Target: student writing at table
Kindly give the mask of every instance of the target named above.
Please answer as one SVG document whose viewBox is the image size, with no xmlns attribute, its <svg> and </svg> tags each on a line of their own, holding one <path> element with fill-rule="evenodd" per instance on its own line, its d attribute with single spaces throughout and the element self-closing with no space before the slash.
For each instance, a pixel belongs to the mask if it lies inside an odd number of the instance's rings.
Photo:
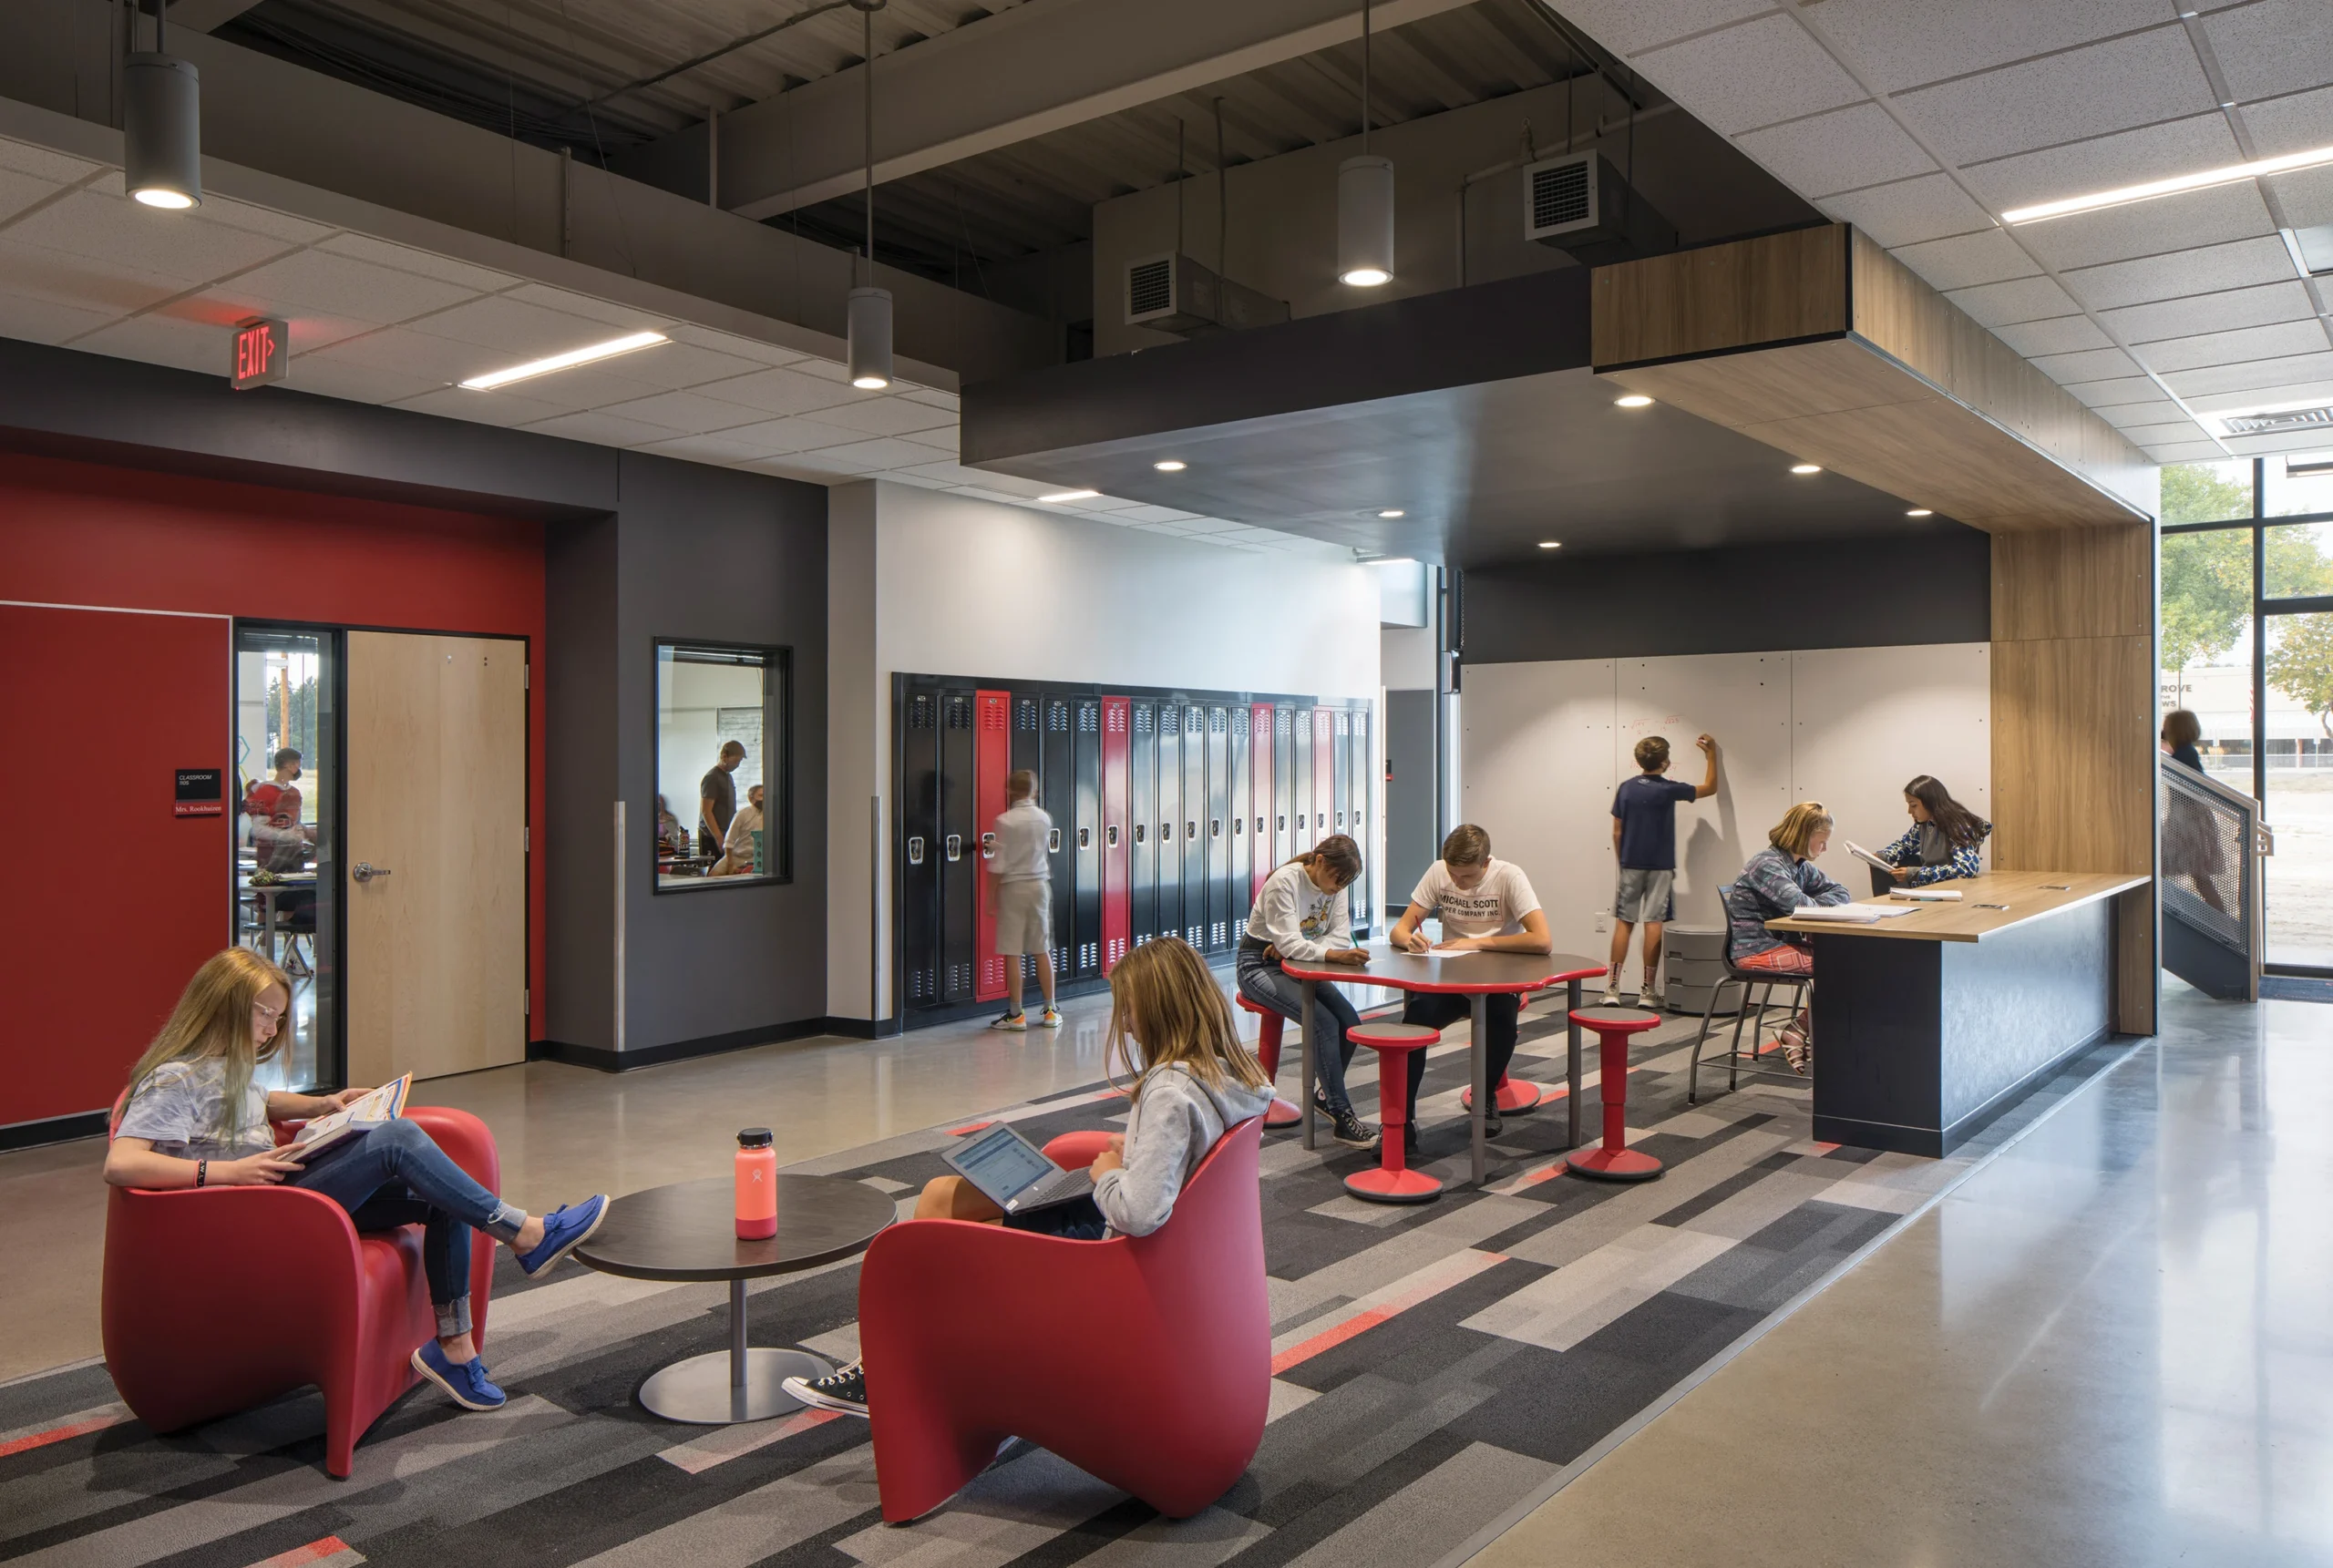
<svg viewBox="0 0 2333 1568">
<path fill-rule="evenodd" d="M 1787 976 L 1813 977 L 1812 942 L 1801 935 L 1771 933 L 1764 922 L 1789 916 L 1804 905 L 1841 906 L 1853 900 L 1849 889 L 1827 876 L 1814 862 L 1827 849 L 1835 821 L 1821 802 L 1803 802 L 1793 805 L 1769 833 L 1769 846 L 1751 857 L 1734 885 L 1729 909 L 1728 957 L 1734 968 Z M 1804 1011 L 1779 1037 L 1789 1066 L 1804 1074 L 1811 1060 L 1811 1019 Z"/>
<path fill-rule="evenodd" d="M 1941 781 L 1923 774 L 1906 784 L 1903 796 L 1913 825 L 1897 840 L 1876 852 L 1895 868 L 1891 875 L 1873 868 L 1874 893 L 1883 893 L 1897 886 L 1923 886 L 1941 881 L 1976 876 L 1981 870 L 1980 849 L 1992 826 L 1953 798 Z"/>
<path fill-rule="evenodd" d="M 1547 955 L 1553 950 L 1548 923 L 1527 879 L 1518 866 L 1492 858 L 1487 831 L 1469 823 L 1454 829 L 1442 846 L 1441 857 L 1426 870 L 1389 938 L 1393 948 L 1412 952 L 1482 950 Z M 1516 1044 L 1521 997 L 1506 991 L 1486 996 L 1485 1054 L 1487 1081 L 1495 1085 L 1505 1076 Z M 1403 1022 L 1440 1028 L 1471 1016 L 1471 998 L 1459 994 L 1409 992 L 1404 1003 Z M 1405 1125 L 1405 1148 L 1414 1148 L 1417 1098 L 1424 1070 L 1425 1051 L 1408 1052 L 1408 1120 Z M 1437 914 L 1442 921 L 1444 940 L 1430 944 L 1419 927 L 1424 919 Z M 1504 1126 L 1495 1103 L 1485 1108 L 1485 1133 L 1497 1134 Z"/>
</svg>

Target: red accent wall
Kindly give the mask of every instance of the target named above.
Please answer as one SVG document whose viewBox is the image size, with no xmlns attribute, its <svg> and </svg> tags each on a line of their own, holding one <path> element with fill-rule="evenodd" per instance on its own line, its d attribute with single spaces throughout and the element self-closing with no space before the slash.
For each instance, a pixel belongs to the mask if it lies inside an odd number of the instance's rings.
<svg viewBox="0 0 2333 1568">
<path fill-rule="evenodd" d="M 0 453 L 0 600 L 199 612 L 380 629 L 525 636 L 529 651 L 529 818 L 540 843 L 545 815 L 545 577 L 542 526 L 533 522 Z M 193 965 L 173 948 L 166 955 L 143 940 L 144 902 L 161 888 L 135 879 L 89 892 L 98 901 L 84 921 L 61 919 L 33 945 L 15 948 L 78 964 L 83 953 L 100 965 L 89 983 L 124 984 L 124 970 L 172 970 L 152 984 L 168 998 L 113 1070 L 113 1083 L 166 1014 Z M 53 734 L 25 734 L 13 708 L 0 709 L 0 754 L 15 759 L 10 773 L 41 772 L 77 819 L 72 832 L 30 835 L 61 851 L 133 803 L 92 802 L 72 792 L 71 758 Z M 134 689 L 143 700 L 98 709 L 88 717 L 108 732 L 167 723 L 175 688 L 158 673 Z M 530 856 L 529 982 L 534 1005 L 529 1035 L 539 1035 L 545 998 L 545 856 Z M 202 874 L 215 908 L 209 947 L 223 945 L 230 928 L 224 854 Z M 224 686 L 206 716 L 217 764 L 230 767 L 231 701 Z M 13 1083 L 28 1047 L 12 1024 L 0 1029 L 0 1083 Z M 0 1125 L 27 1119 L 0 1090 Z M 113 1098 L 109 1089 L 67 1112 L 100 1109 Z M 15 812 L 8 819 L 27 825 L 43 819 Z M 6 682 L 19 682 L 11 648 Z"/>
</svg>

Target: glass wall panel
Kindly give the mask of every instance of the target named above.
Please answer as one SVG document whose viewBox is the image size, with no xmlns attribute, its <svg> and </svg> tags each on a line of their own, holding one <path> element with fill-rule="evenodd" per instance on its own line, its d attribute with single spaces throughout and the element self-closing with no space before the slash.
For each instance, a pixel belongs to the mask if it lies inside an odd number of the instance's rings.
<svg viewBox="0 0 2333 1568">
<path fill-rule="evenodd" d="M 338 803 L 337 638 L 334 633 L 239 625 L 236 631 L 235 734 L 238 797 L 233 876 L 237 943 L 263 953 L 283 968 L 293 986 L 285 1045 L 260 1071 L 268 1087 L 295 1089 L 337 1083 L 340 1072 L 337 1009 L 338 934 Z"/>
<path fill-rule="evenodd" d="M 2253 464 L 2251 459 L 2231 459 L 2212 462 L 2165 466 L 2162 470 L 2162 522 L 2172 525 L 2249 519 L 2254 514 Z"/>
<path fill-rule="evenodd" d="M 653 818 L 660 890 L 780 878 L 787 875 L 786 813 L 789 759 L 786 754 L 784 712 L 786 655 L 783 651 L 661 642 L 657 647 L 657 794 Z"/>
<path fill-rule="evenodd" d="M 2266 618 L 2266 728 L 2264 813 L 2275 834 L 2276 854 L 2265 862 L 2268 961 L 2280 965 L 2333 966 L 2333 613 L 2275 614 Z"/>
</svg>

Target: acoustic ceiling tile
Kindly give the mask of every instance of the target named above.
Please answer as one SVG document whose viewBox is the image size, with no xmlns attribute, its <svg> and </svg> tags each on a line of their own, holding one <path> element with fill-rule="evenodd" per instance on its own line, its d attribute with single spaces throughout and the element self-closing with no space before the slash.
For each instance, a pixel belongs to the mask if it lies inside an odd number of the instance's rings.
<svg viewBox="0 0 2333 1568">
<path fill-rule="evenodd" d="M 676 340 L 607 362 L 628 378 L 667 390 L 694 389 L 704 384 L 757 372 L 761 367 L 755 362 Z"/>
<path fill-rule="evenodd" d="M 687 435 L 706 435 L 757 422 L 758 412 L 737 405 L 683 392 L 661 392 L 649 396 L 599 405 L 597 411 L 618 417 L 634 420 Z"/>
<path fill-rule="evenodd" d="M 2159 464 L 2219 461 L 2227 456 L 2217 445 L 2207 440 L 2182 443 L 2172 443 L 2146 449 L 2147 457 Z"/>
<path fill-rule="evenodd" d="M 2092 408 L 2162 397 L 2163 388 L 2144 375 L 2127 375 L 2091 382 L 2062 384 L 2062 389 Z"/>
<path fill-rule="evenodd" d="M 2268 385 L 2256 385 L 2240 390 L 2187 395 L 2184 398 L 2193 412 L 2200 415 L 2276 405 L 2333 401 L 2333 374 L 2318 379 L 2304 378 Z"/>
<path fill-rule="evenodd" d="M 2182 28 L 2167 21 L 2158 28 L 1900 94 L 1893 101 L 1942 157 L 1962 165 L 2128 129 L 2140 125 L 2213 110 L 2212 91 Z"/>
<path fill-rule="evenodd" d="M 1948 292 L 2038 275 L 2042 271 L 2006 231 L 1994 230 L 1902 247 L 1892 253 L 1936 289 Z"/>
<path fill-rule="evenodd" d="M 2118 430 L 2187 418 L 2187 415 L 2177 403 L 2165 398 L 2157 398 L 2095 407 L 2091 411 Z"/>
<path fill-rule="evenodd" d="M 2061 384 L 2090 382 L 2095 380 L 2140 374 L 2141 367 L 2122 349 L 2110 347 L 2102 349 L 2032 357 L 2029 362 Z"/>
<path fill-rule="evenodd" d="M 210 324 L 149 314 L 115 323 L 74 342 L 73 348 L 194 372 L 224 379 L 229 369 L 231 354 L 231 332 Z"/>
<path fill-rule="evenodd" d="M 677 342 L 746 359 L 757 366 L 772 366 L 794 364 L 808 356 L 801 352 L 733 333 L 722 332 L 686 323 L 677 323 L 667 329 L 670 335 Z"/>
<path fill-rule="evenodd" d="M 790 417 L 739 426 L 722 432 L 725 439 L 755 445 L 766 455 L 776 456 L 846 445 L 858 437 L 858 433 L 802 417 Z"/>
<path fill-rule="evenodd" d="M 367 404 L 386 405 L 443 388 L 435 378 L 420 376 L 394 367 L 344 359 L 330 359 L 320 354 L 294 356 L 290 370 L 289 385 L 298 391 Z"/>
<path fill-rule="evenodd" d="M 2273 176 L 2263 182 L 2280 207 L 2286 224 L 2294 229 L 2310 229 L 2333 222 L 2333 166 L 2325 166 Z"/>
<path fill-rule="evenodd" d="M 213 285 L 156 307 L 153 313 L 191 323 L 204 323 L 223 333 L 251 317 L 273 313 L 266 302 L 238 292 L 232 282 Z M 296 355 L 384 329 L 376 323 L 303 312 L 287 317 L 291 352 Z"/>
<path fill-rule="evenodd" d="M 320 249 L 380 266 L 454 284 L 472 293 L 494 292 L 520 282 L 513 275 L 479 265 L 356 233 L 344 231 L 320 242 Z"/>
<path fill-rule="evenodd" d="M 1991 219 L 1945 174 L 1937 173 L 1825 198 L 1817 203 L 1828 217 L 1854 224 L 1883 247 L 1890 249 L 1951 236 L 1982 231 L 1991 226 Z"/>
<path fill-rule="evenodd" d="M 903 391 L 899 395 L 910 401 L 920 403 L 932 407 L 944 409 L 952 413 L 960 410 L 961 401 L 959 395 L 933 388 L 913 387 Z"/>
<path fill-rule="evenodd" d="M 849 386 L 849 373 L 847 365 L 840 362 L 812 355 L 797 362 L 789 367 L 794 373 L 842 384 L 849 397 L 862 397 L 871 395 Z"/>
<path fill-rule="evenodd" d="M 40 246 L 69 256 L 92 258 L 178 281 L 183 288 L 267 261 L 291 249 L 285 241 L 224 225 L 186 221 L 184 217 L 81 189 L 12 223 L 5 233 L 14 243 Z"/>
<path fill-rule="evenodd" d="M 495 351 L 401 329 L 371 333 L 302 356 L 294 363 L 328 362 L 388 371 L 420 381 L 421 384 L 397 395 L 404 396 L 429 386 L 447 386 L 498 367 L 507 357 Z"/>
<path fill-rule="evenodd" d="M 1567 0 L 1561 8 L 1565 16 L 1588 31 L 1597 42 L 1622 56 L 1633 56 L 1668 43 L 1775 11 L 1773 0 Z"/>
<path fill-rule="evenodd" d="M 2102 311 L 2289 280 L 2294 276 L 2293 263 L 2281 240 L 2270 236 L 2223 244 L 2207 245 L 2071 271 L 2062 276 L 2067 288 L 2089 308 Z"/>
<path fill-rule="evenodd" d="M 2333 145 L 2333 86 L 2263 101 L 2241 103 L 2239 109 L 2260 157 L 2280 156 Z"/>
<path fill-rule="evenodd" d="M 817 450 L 816 456 L 864 464 L 868 471 L 894 468 L 910 468 L 930 461 L 940 455 L 934 448 L 901 437 L 879 437 Z"/>
<path fill-rule="evenodd" d="M 700 395 L 735 403 L 769 414 L 786 415 L 812 412 L 840 405 L 854 396 L 852 389 L 826 379 L 801 374 L 801 366 L 814 362 L 803 361 L 793 366 L 763 370 L 741 376 L 699 384 L 694 388 Z"/>
<path fill-rule="evenodd" d="M 660 323 L 641 313 L 631 325 L 620 326 L 530 304 L 506 295 L 489 294 L 411 322 L 412 330 L 486 347 L 521 361 L 560 354 L 641 330 L 654 330 Z M 635 351 L 644 357 L 655 349 Z"/>
<path fill-rule="evenodd" d="M 670 432 L 660 426 L 595 412 L 568 413 L 522 426 L 531 432 L 603 446 L 630 448 L 670 438 Z"/>
<path fill-rule="evenodd" d="M 2031 252 L 2060 272 L 2274 234 L 2276 227 L 2254 184 L 2248 181 L 2020 225 L 2015 235 Z"/>
<path fill-rule="evenodd" d="M 2215 13 L 2203 25 L 2229 87 L 2240 102 L 2323 87 L 2333 82 L 2333 26 L 2329 26 L 2323 0 L 2260 0 L 2256 4 Z"/>
<path fill-rule="evenodd" d="M 629 331 L 636 330 L 645 313 L 636 307 L 614 303 L 591 296 L 530 281 L 501 292 L 505 298 Z M 650 323 L 654 330 L 663 330 L 666 324 L 660 320 Z"/>
<path fill-rule="evenodd" d="M 2112 347 L 2112 340 L 2089 317 L 2075 314 L 1993 328 L 1993 334 L 2019 354 L 2029 358 Z"/>
<path fill-rule="evenodd" d="M 213 193 L 208 194 L 195 215 L 202 223 L 215 223 L 303 245 L 318 242 L 337 231 L 330 226 Z"/>
<path fill-rule="evenodd" d="M 2207 333 L 2154 343 L 2141 351 L 2151 368 L 2160 373 L 2287 357 L 2333 350 L 2323 323 L 2313 317 L 2302 320 Z"/>
<path fill-rule="evenodd" d="M 2306 318 L 2314 313 L 2307 289 L 2297 280 L 2153 302 L 2102 313 L 2108 324 L 2135 344 Z"/>
<path fill-rule="evenodd" d="M 1866 102 L 1752 131 L 1736 138 L 1736 146 L 1784 183 L 1812 200 L 1935 171 L 1935 163 L 1879 105 Z"/>
<path fill-rule="evenodd" d="M 2203 113 L 2077 142 L 1965 166 L 1962 172 L 1983 200 L 2002 210 L 2143 183 L 2174 174 L 2224 167 L 2243 161 L 2246 155 L 2224 117 L 2214 108 Z"/>
<path fill-rule="evenodd" d="M 265 301 L 279 313 L 311 312 L 334 317 L 386 323 L 441 310 L 477 297 L 469 288 L 403 270 L 388 268 L 332 250 L 327 246 L 299 251 L 233 278 L 231 286 L 240 294 Z"/>
<path fill-rule="evenodd" d="M 2171 443 L 2190 442 L 2209 439 L 2202 428 L 2194 420 L 2183 418 L 2179 420 L 2153 425 L 2122 427 L 2122 434 L 2134 444 L 2143 447 L 2151 447 Z"/>
<path fill-rule="evenodd" d="M 1729 136 L 1860 101 L 1865 94 L 1822 46 L 1789 16 L 1778 14 L 1638 55 L 1630 63 L 1706 125 Z"/>
<path fill-rule="evenodd" d="M 1998 67 L 2010 62 L 2062 50 L 2163 23 L 2167 14 L 2158 0 L 1830 0 L 1811 14 L 1878 88 L 1889 92 Z"/>
<path fill-rule="evenodd" d="M 2243 392 L 2256 394 L 2265 402 L 2267 389 L 2295 383 L 2322 380 L 2333 376 L 2333 351 L 2278 359 L 2267 359 L 2165 374 L 2162 380 L 2184 399 L 2219 394 Z"/>
<path fill-rule="evenodd" d="M 838 405 L 820 412 L 823 421 L 877 436 L 893 436 L 952 429 L 956 422 L 953 414 L 898 396 L 885 396 L 864 401 Z"/>
<path fill-rule="evenodd" d="M 815 454 L 798 453 L 755 461 L 743 466 L 755 471 L 809 483 L 827 485 L 848 482 L 867 477 L 871 471 L 861 466 L 846 461 L 831 460 Z"/>
<path fill-rule="evenodd" d="M 570 410 L 587 410 L 651 395 L 659 388 L 629 374 L 629 361 L 642 356 L 627 354 L 606 361 L 537 376 L 511 385 L 525 395 L 550 401 Z M 497 360 L 497 368 L 510 363 L 507 354 Z"/>
<path fill-rule="evenodd" d="M 0 336 L 51 344 L 61 343 L 117 320 L 118 313 L 9 292 L 5 269 L 0 269 Z"/>
<path fill-rule="evenodd" d="M 56 184 L 71 184 L 98 172 L 104 165 L 22 141 L 0 138 L 0 169 L 27 175 Z"/>
<path fill-rule="evenodd" d="M 17 242 L 11 232 L 0 232 L 0 287 L 18 295 L 99 313 L 112 320 L 152 305 L 180 291 L 179 281 L 125 264 Z"/>
<path fill-rule="evenodd" d="M 0 224 L 5 224 L 7 220 L 40 201 L 55 196 L 64 188 L 59 184 L 14 170 L 0 169 Z"/>
<path fill-rule="evenodd" d="M 741 465 L 766 457 L 770 455 L 757 444 L 740 441 L 723 435 L 696 435 L 650 444 L 636 449 L 650 454 L 693 461 L 723 465 Z"/>
<path fill-rule="evenodd" d="M 1948 297 L 1981 324 L 1993 328 L 2079 312 L 2079 305 L 2056 281 L 2042 274 L 1954 292 Z"/>
<path fill-rule="evenodd" d="M 535 423 L 568 412 L 560 405 L 505 390 L 480 392 L 452 386 L 439 386 L 396 402 L 396 406 L 410 411 L 508 427 Z M 293 372 L 293 385 L 301 384 L 307 361 L 295 360 Z"/>
</svg>

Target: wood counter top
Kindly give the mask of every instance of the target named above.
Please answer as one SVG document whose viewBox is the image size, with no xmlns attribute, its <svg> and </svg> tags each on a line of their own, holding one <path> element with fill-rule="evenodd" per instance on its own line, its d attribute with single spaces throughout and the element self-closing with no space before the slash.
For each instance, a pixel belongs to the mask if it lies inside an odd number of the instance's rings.
<svg viewBox="0 0 2333 1568">
<path fill-rule="evenodd" d="M 1864 925 L 1789 917 L 1767 921 L 1767 930 L 1811 935 L 1868 937 L 1938 941 L 1976 942 L 1989 934 L 2047 915 L 2116 895 L 2149 882 L 2146 875 L 2030 872 L 1989 872 L 1978 876 L 1933 885 L 1963 893 L 1961 901 L 1915 906 L 1913 913 Z M 1900 903 L 1883 895 L 1855 902 L 1900 907 Z M 2005 909 L 1980 907 L 1989 904 L 2007 905 Z"/>
</svg>

